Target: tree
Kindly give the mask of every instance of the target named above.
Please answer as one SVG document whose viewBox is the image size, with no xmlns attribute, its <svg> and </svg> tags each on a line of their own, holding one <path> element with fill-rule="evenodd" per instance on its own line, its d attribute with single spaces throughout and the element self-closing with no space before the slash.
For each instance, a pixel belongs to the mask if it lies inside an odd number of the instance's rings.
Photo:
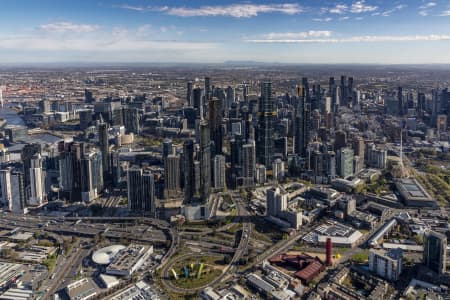
<svg viewBox="0 0 450 300">
<path fill-rule="evenodd" d="M 231 261 L 231 256 L 229 255 L 225 255 L 223 260 L 224 262 L 224 264 L 229 264 Z"/>
</svg>

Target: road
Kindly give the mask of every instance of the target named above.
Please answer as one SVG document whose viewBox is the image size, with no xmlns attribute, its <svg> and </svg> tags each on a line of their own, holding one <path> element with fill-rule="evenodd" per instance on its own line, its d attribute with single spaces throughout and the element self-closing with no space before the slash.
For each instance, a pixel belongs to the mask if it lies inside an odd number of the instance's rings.
<svg viewBox="0 0 450 300">
<path fill-rule="evenodd" d="M 61 284 L 61 281 L 65 278 L 72 267 L 74 263 L 82 254 L 83 250 L 80 246 L 81 240 L 78 240 L 73 247 L 74 247 L 72 253 L 67 257 L 65 259 L 62 266 L 60 264 L 56 266 L 54 271 L 55 277 L 51 280 L 51 284 L 46 293 L 44 294 L 42 299 L 51 299 L 51 296 L 57 291 Z"/>
<path fill-rule="evenodd" d="M 246 208 L 241 196 L 239 193 L 234 191 L 232 194 L 232 200 L 236 207 L 238 212 L 237 217 L 242 223 L 242 231 L 241 238 L 230 263 L 224 269 L 221 275 L 220 275 L 206 285 L 192 289 L 185 289 L 175 286 L 168 278 L 170 277 L 169 272 L 173 264 L 183 258 L 200 255 L 198 254 L 187 254 L 180 257 L 173 261 L 169 264 L 165 264 L 162 270 L 162 281 L 167 289 L 180 293 L 190 293 L 202 290 L 203 289 L 208 286 L 213 286 L 223 281 L 223 279 L 231 274 L 236 272 L 239 262 L 247 251 L 251 233 L 251 224 L 249 220 L 250 214 Z M 210 253 L 210 255 L 218 256 L 218 253 Z M 204 255 L 206 254 L 199 254 Z"/>
</svg>

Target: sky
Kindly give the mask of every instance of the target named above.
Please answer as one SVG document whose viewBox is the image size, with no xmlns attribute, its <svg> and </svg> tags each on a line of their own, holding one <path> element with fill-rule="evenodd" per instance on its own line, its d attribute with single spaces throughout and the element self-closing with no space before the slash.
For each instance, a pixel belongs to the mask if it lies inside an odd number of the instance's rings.
<svg viewBox="0 0 450 300">
<path fill-rule="evenodd" d="M 114 63 L 157 62 L 218 63 L 226 61 L 248 61 L 290 63 L 352 63 L 407 64 L 450 63 L 450 0 L 344 0 L 340 1 L 320 0 L 291 1 L 287 0 L 257 1 L 238 1 L 206 0 L 202 1 L 158 0 L 1 0 L 0 19 L 0 64 L 78 62 Z"/>
</svg>

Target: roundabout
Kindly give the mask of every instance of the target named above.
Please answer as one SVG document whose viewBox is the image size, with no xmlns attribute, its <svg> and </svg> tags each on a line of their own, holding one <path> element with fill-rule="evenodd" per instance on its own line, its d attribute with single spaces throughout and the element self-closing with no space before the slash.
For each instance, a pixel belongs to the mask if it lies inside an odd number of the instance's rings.
<svg viewBox="0 0 450 300">
<path fill-rule="evenodd" d="M 224 263 L 224 255 L 215 253 L 206 253 L 202 254 L 187 254 L 177 257 L 165 266 L 162 272 L 162 283 L 169 289 L 178 293 L 189 293 L 199 291 L 221 279 L 227 269 L 228 265 Z"/>
</svg>

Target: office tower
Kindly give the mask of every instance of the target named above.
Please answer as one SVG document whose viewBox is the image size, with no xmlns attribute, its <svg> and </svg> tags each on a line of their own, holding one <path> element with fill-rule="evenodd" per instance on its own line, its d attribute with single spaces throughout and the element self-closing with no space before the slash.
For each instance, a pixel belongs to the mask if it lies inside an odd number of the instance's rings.
<svg viewBox="0 0 450 300">
<path fill-rule="evenodd" d="M 83 109 L 78 111 L 80 123 L 79 124 L 81 130 L 84 130 L 88 128 L 91 124 L 93 120 L 93 110 L 91 109 Z"/>
<path fill-rule="evenodd" d="M 228 112 L 232 103 L 235 101 L 235 89 L 230 86 L 229 85 L 226 89 L 226 101 L 224 107 L 225 112 Z M 225 114 L 228 115 L 228 114 L 229 113 Z"/>
<path fill-rule="evenodd" d="M 334 148 L 336 151 L 347 146 L 347 135 L 345 131 L 341 130 L 337 130 L 335 133 Z"/>
<path fill-rule="evenodd" d="M 155 193 L 154 178 L 153 174 L 149 171 L 144 171 L 140 168 L 135 166 L 128 169 L 127 174 L 128 203 L 128 209 L 138 212 L 146 212 L 154 215 L 156 207 L 155 202 Z"/>
<path fill-rule="evenodd" d="M 104 185 L 103 180 L 102 156 L 100 151 L 92 150 L 87 153 L 83 153 L 80 162 L 80 169 L 81 175 L 80 179 L 81 199 L 84 202 L 90 202 L 97 198 L 99 194 L 103 189 Z"/>
<path fill-rule="evenodd" d="M 295 114 L 296 115 L 294 125 L 294 153 L 302 157 L 306 157 L 306 150 L 308 145 L 310 141 L 311 129 L 311 111 L 310 105 L 306 100 L 306 90 L 304 87 L 299 89 L 299 96 L 297 100 Z"/>
<path fill-rule="evenodd" d="M 192 81 L 189 81 L 187 84 L 187 94 L 186 98 L 187 106 L 193 106 L 193 85 Z"/>
<path fill-rule="evenodd" d="M 279 188 L 278 187 L 276 188 L 271 188 L 267 190 L 267 196 L 266 194 L 267 204 L 267 216 L 280 216 L 281 212 L 282 212 L 287 210 L 288 200 L 287 194 L 281 192 Z"/>
<path fill-rule="evenodd" d="M 194 193 L 194 197 L 199 198 L 201 194 L 201 184 L 202 180 L 201 179 L 201 166 L 200 161 L 196 160 L 194 162 L 194 180 L 195 184 Z"/>
<path fill-rule="evenodd" d="M 163 160 L 167 158 L 167 156 L 174 154 L 172 140 L 168 138 L 167 138 L 163 140 L 162 147 L 163 145 L 162 154 Z"/>
<path fill-rule="evenodd" d="M 44 99 L 39 102 L 39 106 L 40 112 L 45 114 L 46 113 L 50 113 L 51 109 L 50 101 L 46 99 Z"/>
<path fill-rule="evenodd" d="M 255 150 L 255 145 L 254 141 L 250 140 L 249 143 L 242 146 L 242 177 L 247 178 L 254 180 L 255 176 L 256 155 Z"/>
<path fill-rule="evenodd" d="M 306 102 L 310 103 L 310 92 L 308 79 L 305 77 L 303 77 L 302 80 L 302 86 L 304 90 L 304 96 L 306 100 Z"/>
<path fill-rule="evenodd" d="M 346 82 L 346 76 L 342 75 L 341 77 L 340 88 L 340 103 L 338 103 L 342 106 L 347 106 L 348 104 L 348 92 Z"/>
<path fill-rule="evenodd" d="M 208 202 L 209 197 L 210 193 L 211 179 L 211 160 L 210 137 L 210 130 L 208 122 L 202 121 L 200 124 L 200 170 L 201 174 L 200 181 L 201 192 L 200 194 L 202 202 Z"/>
<path fill-rule="evenodd" d="M 138 134 L 140 133 L 140 118 L 139 113 L 137 108 L 133 107 L 124 107 L 123 112 L 124 121 L 123 123 L 125 127 L 127 133 L 131 133 Z"/>
<path fill-rule="evenodd" d="M 31 165 L 31 161 L 36 154 L 41 153 L 41 145 L 36 143 L 32 144 L 26 144 L 23 148 L 21 152 L 21 158 L 23 166 L 24 183 L 25 189 L 25 196 L 27 199 L 31 197 L 30 180 L 30 172 L 29 172 Z"/>
<path fill-rule="evenodd" d="M 244 103 L 248 103 L 248 99 L 249 89 L 248 85 L 245 83 L 243 83 L 243 99 Z"/>
<path fill-rule="evenodd" d="M 11 181 L 11 170 L 9 169 L 2 169 L 4 170 L 0 170 L 0 183 L 1 193 L 0 202 L 0 206 L 10 208 L 12 204 L 12 200 Z"/>
<path fill-rule="evenodd" d="M 282 160 L 278 158 L 279 159 L 274 160 L 272 164 L 272 169 L 273 179 L 278 181 L 283 179 L 284 175 L 284 164 Z"/>
<path fill-rule="evenodd" d="M 112 98 L 108 98 L 105 102 L 96 102 L 94 105 L 94 113 L 96 119 L 100 120 L 100 115 L 102 120 L 107 123 L 114 125 L 123 125 L 122 106 L 121 101 L 113 101 Z"/>
<path fill-rule="evenodd" d="M 426 111 L 426 98 L 424 93 L 423 92 L 419 92 L 417 98 L 417 108 L 418 116 L 423 117 L 424 111 Z"/>
<path fill-rule="evenodd" d="M 9 206 L 9 210 L 16 213 L 22 213 L 26 212 L 26 204 L 25 206 L 26 199 L 23 173 L 18 171 L 13 171 L 12 170 L 10 179 L 11 185 L 11 196 L 12 194 L 11 202 Z"/>
<path fill-rule="evenodd" d="M 224 189 L 225 187 L 225 157 L 222 155 L 216 155 L 213 160 L 213 185 L 215 189 Z"/>
<path fill-rule="evenodd" d="M 385 250 L 379 249 L 371 249 L 369 252 L 369 270 L 377 274 L 377 275 L 390 281 L 398 281 L 402 272 L 403 254 L 403 250 L 399 248 L 396 249 Z"/>
<path fill-rule="evenodd" d="M 260 100 L 259 107 L 258 134 L 258 139 L 257 156 L 259 164 L 264 164 L 267 168 L 271 168 L 271 164 L 273 155 L 273 134 L 274 120 L 276 116 L 276 109 L 274 103 L 272 91 L 272 87 L 271 82 L 264 82 L 261 87 L 261 95 Z"/>
<path fill-rule="evenodd" d="M 439 274 L 442 274 L 446 272 L 446 266 L 447 260 L 446 256 L 447 246 L 447 239 L 445 235 L 432 231 L 426 231 L 424 235 L 424 241 L 423 243 L 424 247 L 423 258 L 423 262 L 425 266 Z"/>
<path fill-rule="evenodd" d="M 405 111 L 405 107 L 404 103 L 403 92 L 402 87 L 398 87 L 397 92 L 398 110 L 398 114 L 401 116 L 403 116 Z"/>
<path fill-rule="evenodd" d="M 31 160 L 31 165 L 29 170 L 30 176 L 30 189 L 31 191 L 29 200 L 27 205 L 34 206 L 43 206 L 45 198 L 44 174 L 42 168 L 42 159 L 40 154 L 38 152 Z"/>
<path fill-rule="evenodd" d="M 255 178 L 257 183 L 260 184 L 264 184 L 266 181 L 266 167 L 263 165 L 259 165 L 258 163 L 255 168 Z"/>
<path fill-rule="evenodd" d="M 180 189 L 180 155 L 169 154 L 166 159 L 165 176 L 165 191 L 166 197 L 174 197 L 179 195 Z"/>
<path fill-rule="evenodd" d="M 205 77 L 204 81 L 205 87 L 204 85 L 205 95 L 205 103 L 212 98 L 212 92 L 211 81 L 210 77 Z"/>
<path fill-rule="evenodd" d="M 95 97 L 94 99 L 93 95 L 92 91 L 91 91 L 87 89 L 85 89 L 84 94 L 84 99 L 85 103 L 91 103 L 95 102 Z"/>
<path fill-rule="evenodd" d="M 240 177 L 241 175 L 241 169 L 243 161 L 242 143 L 243 143 L 241 135 L 235 135 L 230 141 L 230 153 L 231 173 L 235 175 L 236 177 Z"/>
<path fill-rule="evenodd" d="M 198 87 L 195 87 L 193 91 L 193 107 L 194 107 L 196 111 L 196 115 L 198 119 L 204 118 L 203 117 L 203 104 L 202 89 Z"/>
<path fill-rule="evenodd" d="M 354 171 L 353 164 L 354 154 L 353 149 L 349 148 L 343 148 L 339 150 L 338 151 L 338 173 L 342 178 L 346 178 L 353 175 L 353 169 Z"/>
<path fill-rule="evenodd" d="M 379 149 L 374 145 L 376 144 L 370 144 L 367 150 L 367 164 L 368 166 L 380 169 L 385 169 L 387 165 L 387 150 L 383 149 Z"/>
<path fill-rule="evenodd" d="M 121 179 L 121 174 L 122 174 L 121 170 L 120 159 L 120 155 L 119 151 L 114 151 L 112 154 L 112 180 L 114 187 L 118 187 L 120 185 Z"/>
<path fill-rule="evenodd" d="M 209 102 L 209 118 L 210 138 L 214 145 L 213 154 L 221 154 L 222 152 L 223 143 L 222 124 L 222 111 L 221 109 L 222 105 L 222 101 L 217 98 L 213 98 Z"/>
<path fill-rule="evenodd" d="M 188 203 L 192 202 L 195 190 L 195 181 L 194 158 L 194 141 L 189 139 L 185 141 L 183 146 L 184 168 L 184 203 Z"/>
<path fill-rule="evenodd" d="M 99 145 L 102 157 L 103 171 L 106 175 L 110 173 L 110 167 L 109 146 L 108 124 L 102 121 L 101 119 L 101 123 L 98 124 L 98 137 Z"/>
</svg>

